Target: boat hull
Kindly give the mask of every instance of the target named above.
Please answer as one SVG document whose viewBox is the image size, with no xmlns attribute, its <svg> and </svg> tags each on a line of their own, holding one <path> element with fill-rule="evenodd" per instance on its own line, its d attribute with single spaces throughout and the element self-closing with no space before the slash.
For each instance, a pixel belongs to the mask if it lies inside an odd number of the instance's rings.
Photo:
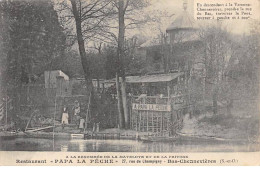
<svg viewBox="0 0 260 169">
<path fill-rule="evenodd" d="M 140 139 L 141 141 L 148 142 L 173 142 L 177 140 L 178 138 L 179 137 L 174 137 L 160 136 L 141 136 Z"/>
</svg>

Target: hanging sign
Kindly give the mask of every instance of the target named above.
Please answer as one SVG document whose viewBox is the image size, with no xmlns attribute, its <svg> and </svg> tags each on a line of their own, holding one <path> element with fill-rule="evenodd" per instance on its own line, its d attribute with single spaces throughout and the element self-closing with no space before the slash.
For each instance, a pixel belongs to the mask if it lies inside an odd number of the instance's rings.
<svg viewBox="0 0 260 169">
<path fill-rule="evenodd" d="M 132 109 L 135 110 L 143 110 L 158 111 L 171 111 L 171 105 L 154 104 L 139 104 L 133 103 L 132 105 Z"/>
</svg>

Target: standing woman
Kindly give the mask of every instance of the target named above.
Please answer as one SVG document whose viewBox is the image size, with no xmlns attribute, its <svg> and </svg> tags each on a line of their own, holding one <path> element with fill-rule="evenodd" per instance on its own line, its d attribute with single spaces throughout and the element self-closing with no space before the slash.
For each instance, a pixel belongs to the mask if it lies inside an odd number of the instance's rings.
<svg viewBox="0 0 260 169">
<path fill-rule="evenodd" d="M 64 105 L 62 111 L 62 128 L 64 129 L 65 124 L 69 124 L 68 119 L 69 119 L 68 108 L 67 109 L 66 105 Z"/>
</svg>

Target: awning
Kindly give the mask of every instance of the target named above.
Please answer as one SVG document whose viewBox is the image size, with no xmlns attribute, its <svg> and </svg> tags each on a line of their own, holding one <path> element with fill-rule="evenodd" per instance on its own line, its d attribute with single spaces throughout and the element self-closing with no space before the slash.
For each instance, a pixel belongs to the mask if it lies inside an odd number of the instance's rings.
<svg viewBox="0 0 260 169">
<path fill-rule="evenodd" d="M 149 83 L 164 82 L 168 82 L 173 80 L 182 75 L 184 75 L 184 73 L 182 72 L 178 73 L 175 73 L 161 74 L 148 75 L 140 76 L 127 76 L 126 78 L 126 82 L 129 83 Z M 110 80 L 106 80 L 109 81 L 111 84 L 111 82 L 115 82 L 115 78 L 114 78 Z M 121 82 L 121 77 L 120 80 Z"/>
<path fill-rule="evenodd" d="M 171 81 L 184 74 L 183 72 L 179 73 L 175 73 L 161 74 L 150 75 L 140 76 L 130 76 L 126 77 L 126 82 L 129 83 L 145 83 L 162 82 L 167 82 Z"/>
</svg>

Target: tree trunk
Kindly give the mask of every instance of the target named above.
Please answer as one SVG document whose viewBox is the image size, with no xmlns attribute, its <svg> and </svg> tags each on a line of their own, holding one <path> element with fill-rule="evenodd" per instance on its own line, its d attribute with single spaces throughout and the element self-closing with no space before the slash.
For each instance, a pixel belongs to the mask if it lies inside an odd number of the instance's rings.
<svg viewBox="0 0 260 169">
<path fill-rule="evenodd" d="M 16 87 L 15 85 L 14 101 L 15 106 L 14 109 L 14 113 L 13 115 L 15 116 L 20 114 L 21 112 L 21 102 L 22 86 L 22 79 L 21 81 L 22 75 L 22 66 L 20 65 L 21 61 L 22 63 L 21 58 L 25 56 L 22 55 L 19 55 L 16 63 L 16 68 L 17 68 L 15 80 L 17 84 L 18 83 Z M 10 115 L 9 113 L 9 117 L 11 117 Z"/>
<path fill-rule="evenodd" d="M 92 91 L 93 86 L 92 81 L 91 73 L 90 71 L 89 64 L 86 53 L 85 49 L 83 36 L 82 34 L 81 21 L 81 17 L 77 8 L 76 1 L 74 0 L 70 0 L 72 7 L 72 9 L 76 24 L 76 29 L 78 45 L 81 59 L 81 61 L 84 73 L 85 79 L 87 83 L 87 87 L 88 91 Z"/>
<path fill-rule="evenodd" d="M 191 82 L 191 78 L 190 73 L 188 79 L 187 83 L 188 97 L 188 105 L 191 105 L 191 86 L 192 86 Z M 191 119 L 192 118 L 192 114 L 195 110 L 196 112 L 196 109 L 192 111 L 189 111 L 189 118 Z M 194 102 L 193 103 L 194 105 Z"/>
<path fill-rule="evenodd" d="M 119 21 L 119 25 L 118 44 L 118 51 L 119 69 L 119 76 L 122 77 L 121 91 L 122 97 L 122 102 L 124 119 L 125 127 L 128 128 L 129 126 L 129 119 L 127 103 L 126 92 L 125 72 L 124 67 L 124 44 L 125 28 L 125 24 L 124 20 L 125 10 L 127 8 L 124 8 L 124 0 L 119 0 L 119 11 L 118 15 Z"/>
<path fill-rule="evenodd" d="M 120 128 L 124 128 L 125 127 L 124 123 L 125 125 L 124 120 L 124 116 L 122 104 L 122 100 L 120 88 L 120 85 L 118 73 L 116 73 L 116 83 L 117 95 L 118 105 L 119 121 L 119 126 Z"/>
<path fill-rule="evenodd" d="M 128 129 L 130 124 L 128 123 L 130 123 L 129 116 L 128 108 L 127 103 L 126 88 L 126 80 L 124 75 L 122 78 L 122 83 L 121 87 L 122 93 L 122 99 L 124 114 L 125 124 L 125 128 Z"/>
<path fill-rule="evenodd" d="M 233 82 L 228 82 L 228 88 L 229 86 L 228 90 L 230 91 L 228 91 L 227 106 L 227 112 L 228 114 L 232 114 L 233 102 L 233 90 L 231 90 L 235 88 L 234 84 L 233 86 L 232 83 Z"/>
<path fill-rule="evenodd" d="M 216 85 L 213 91 L 212 99 L 213 103 L 213 113 L 216 114 L 218 113 L 218 107 L 217 103 L 218 89 Z"/>
<path fill-rule="evenodd" d="M 89 98 L 89 104 L 88 115 L 90 114 L 91 110 L 91 105 L 93 105 L 95 97 L 94 96 L 92 79 L 92 75 L 90 71 L 89 64 L 87 56 L 85 49 L 84 41 L 82 33 L 81 22 L 81 16 L 78 14 L 80 13 L 77 8 L 77 5 L 75 0 L 70 0 L 72 7 L 72 9 L 76 24 L 76 29 L 78 45 L 80 54 L 82 67 L 83 67 L 84 75 L 86 81 L 86 85 Z M 81 10 L 80 8 L 79 10 Z"/>
<path fill-rule="evenodd" d="M 21 99 L 21 85 L 18 85 L 16 88 L 15 92 L 14 103 L 15 103 L 14 110 L 15 115 L 20 114 L 20 110 L 22 109 L 20 109 L 21 105 L 21 101 L 20 103 Z M 10 117 L 10 114 L 9 115 Z"/>
</svg>

